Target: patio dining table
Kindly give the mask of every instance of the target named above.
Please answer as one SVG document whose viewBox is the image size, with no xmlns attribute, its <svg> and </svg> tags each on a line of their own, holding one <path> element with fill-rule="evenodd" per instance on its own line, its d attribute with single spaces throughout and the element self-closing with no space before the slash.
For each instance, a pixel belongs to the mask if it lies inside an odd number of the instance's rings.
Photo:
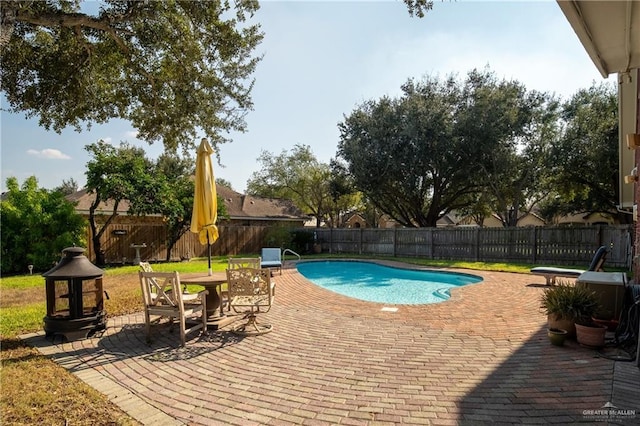
<svg viewBox="0 0 640 426">
<path fill-rule="evenodd" d="M 221 297 L 222 289 L 222 285 L 227 282 L 227 278 L 226 271 L 216 271 L 209 275 L 206 273 L 190 273 L 180 274 L 180 281 L 184 284 L 191 284 L 200 285 L 207 289 L 208 293 L 206 297 L 206 310 L 208 319 L 207 323 L 215 329 L 223 326 L 234 320 L 224 314 Z"/>
</svg>

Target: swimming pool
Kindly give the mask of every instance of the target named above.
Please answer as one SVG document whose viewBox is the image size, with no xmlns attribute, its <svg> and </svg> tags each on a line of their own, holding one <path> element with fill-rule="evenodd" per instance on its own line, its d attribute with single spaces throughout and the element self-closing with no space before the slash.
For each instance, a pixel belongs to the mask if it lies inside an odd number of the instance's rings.
<svg viewBox="0 0 640 426">
<path fill-rule="evenodd" d="M 323 261 L 301 262 L 297 264 L 298 272 L 315 284 L 327 289 L 343 295 L 367 301 L 392 304 L 428 304 L 442 302 L 450 298 L 449 289 L 482 281 L 481 277 L 469 274 L 434 271 L 405 269 L 385 266 L 370 262 L 330 260 L 332 261 Z"/>
</svg>

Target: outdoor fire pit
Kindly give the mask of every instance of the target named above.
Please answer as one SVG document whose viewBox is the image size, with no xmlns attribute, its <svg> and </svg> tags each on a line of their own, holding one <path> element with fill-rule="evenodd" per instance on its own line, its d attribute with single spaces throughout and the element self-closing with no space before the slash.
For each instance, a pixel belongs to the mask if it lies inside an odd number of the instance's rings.
<svg viewBox="0 0 640 426">
<path fill-rule="evenodd" d="M 70 341 L 90 337 L 97 331 L 105 329 L 106 325 L 106 315 L 103 302 L 103 287 L 102 278 L 104 271 L 91 263 L 83 254 L 86 249 L 79 247 L 70 247 L 63 250 L 63 257 L 57 265 L 42 275 L 45 279 L 46 285 L 47 314 L 44 318 L 44 328 L 47 337 L 54 338 L 60 336 Z"/>
</svg>

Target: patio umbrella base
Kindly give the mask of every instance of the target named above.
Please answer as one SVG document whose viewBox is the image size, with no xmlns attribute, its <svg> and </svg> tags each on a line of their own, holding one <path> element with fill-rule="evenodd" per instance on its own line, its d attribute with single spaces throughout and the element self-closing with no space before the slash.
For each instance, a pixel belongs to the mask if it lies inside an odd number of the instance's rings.
<svg viewBox="0 0 640 426">
<path fill-rule="evenodd" d="M 255 315 L 249 315 L 246 323 L 239 326 L 233 328 L 232 331 L 233 333 L 245 335 L 256 335 L 265 334 L 271 332 L 273 328 L 271 324 L 263 324 L 258 322 Z"/>
</svg>

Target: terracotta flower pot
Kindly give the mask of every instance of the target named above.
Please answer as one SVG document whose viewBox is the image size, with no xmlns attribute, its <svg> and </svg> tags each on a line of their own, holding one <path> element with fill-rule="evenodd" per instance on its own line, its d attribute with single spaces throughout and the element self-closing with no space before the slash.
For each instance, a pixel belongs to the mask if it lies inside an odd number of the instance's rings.
<svg viewBox="0 0 640 426">
<path fill-rule="evenodd" d="M 617 327 L 619 323 L 617 320 L 613 319 L 602 319 L 594 317 L 592 317 L 592 321 L 597 324 L 600 325 L 607 327 L 608 331 L 615 332 Z"/>
<path fill-rule="evenodd" d="M 604 346 L 605 342 L 605 335 L 607 330 L 606 326 L 595 324 L 587 325 L 576 324 L 576 335 L 578 343 L 582 345 L 590 347 L 597 348 Z"/>
</svg>

